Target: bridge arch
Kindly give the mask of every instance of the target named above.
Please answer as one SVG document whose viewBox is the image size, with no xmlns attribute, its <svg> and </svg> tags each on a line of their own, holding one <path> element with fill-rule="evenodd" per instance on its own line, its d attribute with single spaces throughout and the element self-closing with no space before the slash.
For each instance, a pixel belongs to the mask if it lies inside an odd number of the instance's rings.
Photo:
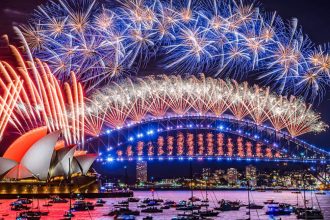
<svg viewBox="0 0 330 220">
<path fill-rule="evenodd" d="M 330 157 L 329 153 L 315 147 L 292 136 L 286 132 L 279 131 L 269 126 L 256 124 L 248 120 L 239 120 L 229 115 L 224 115 L 220 117 L 195 115 L 183 116 L 170 115 L 158 119 L 152 118 L 136 123 L 131 123 L 116 129 L 107 129 L 98 137 L 88 139 L 88 143 L 93 146 L 97 146 L 100 153 L 99 161 L 116 160 L 160 160 L 167 159 L 171 160 L 176 159 L 241 160 L 254 160 L 319 163 L 325 163 L 329 162 Z M 193 154 L 189 154 L 187 140 L 189 132 L 193 134 L 193 143 L 194 147 Z M 198 152 L 198 135 L 203 135 L 203 152 Z M 159 154 L 159 144 L 157 140 L 161 136 L 164 140 L 163 146 L 164 154 Z M 173 151 L 170 155 L 167 150 L 168 146 L 168 137 L 172 137 L 173 147 Z M 219 153 L 219 143 L 217 143 L 220 134 L 223 137 L 222 143 L 223 153 Z M 181 132 L 183 144 L 180 154 L 178 148 L 178 139 Z M 229 149 L 228 144 L 228 139 L 232 139 L 232 153 L 228 153 Z M 152 145 L 153 153 L 148 153 L 150 145 Z M 249 144 L 253 151 L 248 154 L 248 150 Z M 138 150 L 141 146 L 143 142 L 143 150 Z M 128 153 L 128 148 L 131 148 L 131 154 Z M 258 155 L 257 148 L 262 152 Z M 212 140 L 206 140 L 212 135 Z M 242 140 L 240 144 L 238 140 Z"/>
</svg>

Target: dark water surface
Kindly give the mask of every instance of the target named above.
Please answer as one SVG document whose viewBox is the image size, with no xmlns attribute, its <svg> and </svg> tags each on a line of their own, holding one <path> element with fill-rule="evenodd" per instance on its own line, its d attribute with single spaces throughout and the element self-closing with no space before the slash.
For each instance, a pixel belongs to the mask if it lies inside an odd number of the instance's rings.
<svg viewBox="0 0 330 220">
<path fill-rule="evenodd" d="M 271 191 L 261 192 L 253 191 L 251 194 L 251 201 L 253 201 L 257 204 L 261 204 L 268 199 L 273 199 L 278 202 L 289 203 L 293 205 L 297 203 L 297 194 L 294 194 L 289 191 L 284 191 L 280 193 Z M 102 207 L 95 207 L 95 210 L 88 212 L 75 212 L 75 219 L 79 220 L 98 219 L 114 219 L 105 215 L 113 208 L 113 205 L 119 201 L 123 200 L 123 198 L 112 198 L 110 199 L 104 199 L 108 202 Z M 208 197 L 210 201 L 210 206 L 213 207 L 217 205 L 217 201 L 222 199 L 231 200 L 239 200 L 246 204 L 248 201 L 248 196 L 246 191 L 208 191 Z M 314 205 L 316 207 L 320 206 L 324 214 L 325 219 L 330 219 L 330 192 L 327 192 L 327 195 L 316 195 L 310 192 L 306 192 L 306 198 L 308 201 L 308 206 Z M 51 207 L 43 207 L 42 204 L 45 204 L 46 200 L 38 200 L 42 211 L 49 211 L 49 215 L 41 218 L 45 220 L 57 220 L 62 219 L 65 210 L 68 210 L 68 204 L 55 204 Z M 180 200 L 187 200 L 191 195 L 191 191 L 156 191 L 154 195 L 157 198 L 173 200 L 177 202 Z M 218 217 L 212 219 L 226 219 L 231 220 L 248 218 L 245 207 L 241 207 L 239 211 L 221 212 Z M 1 203 L 0 208 L 0 218 L 9 219 L 15 219 L 16 215 L 16 211 L 11 211 L 9 205 L 13 200 L 0 200 Z M 153 214 L 154 219 L 165 220 L 171 219 L 173 217 L 179 212 L 174 209 L 170 209 L 158 214 Z M 276 219 L 265 215 L 266 206 L 261 210 L 251 210 L 252 219 Z M 143 199 L 152 196 L 150 191 L 137 191 L 133 194 L 137 197 Z M 198 197 L 201 199 L 205 199 L 205 191 L 194 191 L 194 196 Z M 296 219 L 296 216 L 293 214 L 289 216 L 281 216 L 282 220 Z M 303 192 L 298 197 L 299 206 L 303 206 Z M 137 203 L 131 203 L 130 208 L 132 209 L 136 209 Z M 147 214 L 143 214 L 135 219 L 141 219 Z M 34 200 L 33 207 L 37 207 L 37 201 Z M 87 201 L 96 201 L 96 199 L 91 199 Z M 2 216 L 7 213 L 10 216 Z"/>
</svg>

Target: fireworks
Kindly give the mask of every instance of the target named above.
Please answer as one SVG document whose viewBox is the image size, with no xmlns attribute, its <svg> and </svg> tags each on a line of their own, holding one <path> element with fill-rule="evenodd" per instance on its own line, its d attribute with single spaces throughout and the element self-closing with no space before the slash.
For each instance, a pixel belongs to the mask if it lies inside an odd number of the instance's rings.
<svg viewBox="0 0 330 220">
<path fill-rule="evenodd" d="M 20 92 L 22 88 L 22 83 L 19 79 L 14 83 L 10 83 L 9 85 L 5 84 L 3 80 L 1 79 L 0 81 L 0 85 L 3 92 L 0 97 L 0 142 L 2 139 L 3 135 L 5 128 L 6 128 L 13 110 L 16 105 L 17 100 L 19 97 Z M 1 69 L 1 64 L 0 67 Z"/>
<path fill-rule="evenodd" d="M 21 55 L 16 47 L 9 46 L 15 58 L 18 65 L 14 68 L 6 62 L 0 62 L 1 88 L 6 94 L 0 99 L 1 133 L 8 121 L 18 133 L 24 133 L 34 128 L 42 126 L 46 126 L 50 132 L 62 129 L 64 138 L 68 144 L 79 144 L 83 145 L 84 141 L 84 98 L 81 84 L 77 82 L 74 74 L 71 75 L 71 85 L 64 83 L 64 89 L 61 89 L 60 83 L 51 72 L 47 64 L 43 63 L 38 59 L 34 60 L 30 59 L 26 61 Z"/>
<path fill-rule="evenodd" d="M 241 78 L 254 72 L 258 72 L 258 77 L 262 82 L 270 85 L 281 94 L 289 94 L 301 95 L 312 102 L 317 96 L 321 98 L 328 84 L 330 73 L 330 60 L 327 48 L 321 47 L 316 48 L 298 27 L 298 20 L 294 18 L 289 26 L 275 13 L 267 13 L 252 4 L 233 0 L 195 1 L 191 0 L 181 1 L 124 1 L 114 4 L 109 3 L 97 4 L 95 0 L 82 1 L 60 0 L 59 3 L 52 1 L 38 8 L 30 23 L 21 27 L 29 45 L 36 56 L 47 62 L 55 75 L 60 79 L 69 79 L 71 70 L 76 73 L 78 79 L 86 85 L 90 90 L 125 74 L 136 73 L 143 67 L 147 66 L 151 58 L 157 58 L 156 63 L 161 68 L 165 68 L 168 73 L 194 74 L 201 72 L 215 76 L 230 76 L 234 78 Z"/>
<path fill-rule="evenodd" d="M 97 4 L 96 0 L 59 0 L 57 4 L 52 1 L 38 8 L 30 23 L 15 29 L 26 51 L 27 59 L 23 58 L 15 47 L 9 46 L 17 61 L 15 68 L 5 62 L 0 62 L 1 86 L 0 109 L 0 138 L 7 124 L 20 133 L 41 126 L 47 126 L 49 131 L 62 130 L 66 143 L 84 145 L 85 135 L 98 137 L 104 128 L 114 129 L 132 125 L 151 119 L 160 119 L 181 116 L 221 117 L 232 118 L 239 121 L 248 121 L 258 126 L 271 126 L 277 131 L 284 131 L 294 137 L 310 132 L 321 132 L 327 127 L 305 101 L 314 101 L 316 97 L 321 98 L 330 81 L 330 60 L 327 47 L 315 47 L 303 33 L 294 18 L 288 26 L 274 13 L 265 13 L 254 5 L 241 1 L 229 0 L 199 1 L 195 0 L 175 1 L 158 0 L 154 1 L 127 0 L 115 4 L 107 3 Z M 240 157 L 255 155 L 270 157 L 275 153 L 270 150 L 263 151 L 257 142 L 253 153 L 252 143 L 231 139 L 224 139 L 223 134 L 188 134 L 186 138 L 179 132 L 176 136 L 160 137 L 156 143 L 139 141 L 137 145 L 137 156 L 143 155 L 144 150 L 149 156 L 158 155 L 226 155 L 230 157 L 237 152 Z M 269 87 L 253 86 L 233 80 L 219 79 L 229 77 L 234 79 L 251 78 L 251 76 Z M 156 68 L 157 72 L 165 72 L 169 75 L 150 75 L 145 70 L 149 65 Z M 134 146 L 130 146 L 126 151 L 118 150 L 117 155 L 132 155 Z M 128 78 L 124 76 L 141 72 L 148 77 Z M 302 99 L 287 95 L 300 95 Z"/>
<path fill-rule="evenodd" d="M 96 112 L 99 118 L 104 118 L 104 123 L 111 128 L 118 128 L 142 121 L 145 119 L 152 117 L 156 118 L 171 117 L 171 115 L 185 115 L 194 114 L 202 116 L 213 116 L 220 117 L 225 114 L 229 114 L 238 120 L 252 120 L 256 125 L 271 124 L 277 131 L 285 129 L 293 136 L 297 136 L 309 132 L 319 132 L 325 129 L 326 125 L 320 121 L 319 115 L 315 112 L 301 100 L 293 97 L 288 98 L 270 93 L 268 88 L 261 88 L 257 86 L 249 87 L 247 83 L 238 84 L 236 81 L 224 81 L 220 79 L 206 78 L 202 74 L 200 78 L 193 77 L 183 78 L 179 76 L 171 76 L 162 75 L 158 76 L 151 76 L 135 80 L 131 79 L 127 79 L 121 83 L 113 83 L 102 89 L 95 91 L 91 97 L 92 102 L 86 102 L 86 107 L 91 112 Z M 89 129 L 102 130 L 102 127 Z M 204 149 L 202 142 L 200 147 Z M 103 123 L 99 123 L 100 127 Z"/>
<path fill-rule="evenodd" d="M 174 143 L 170 142 L 175 138 L 172 136 L 168 136 L 168 152 L 162 152 L 160 156 L 167 157 L 165 156 L 182 158 L 186 157 L 190 158 L 196 157 L 201 158 L 205 157 L 209 158 L 214 157 L 245 158 L 288 158 L 288 154 L 284 152 L 281 152 L 276 148 L 257 142 L 253 144 L 239 136 L 236 140 L 229 136 L 224 138 L 224 133 L 216 133 L 215 136 L 212 132 L 204 133 L 199 133 L 195 136 L 197 137 L 196 144 L 194 142 L 194 137 L 192 134 L 179 132 Z M 141 158 L 146 156 L 149 158 L 153 158 L 160 149 L 154 148 L 152 140 L 147 142 L 147 149 L 143 149 L 145 142 L 141 141 L 133 145 L 120 146 L 116 153 L 118 158 L 126 158 L 131 159 L 137 156 Z M 226 143 L 225 151 L 221 150 L 217 152 L 213 151 L 214 147 L 213 143 L 218 137 L 221 137 Z M 207 149 L 204 149 L 203 143 L 207 142 Z M 187 143 L 187 148 L 184 147 L 183 143 Z M 158 140 L 163 137 L 159 135 Z"/>
</svg>

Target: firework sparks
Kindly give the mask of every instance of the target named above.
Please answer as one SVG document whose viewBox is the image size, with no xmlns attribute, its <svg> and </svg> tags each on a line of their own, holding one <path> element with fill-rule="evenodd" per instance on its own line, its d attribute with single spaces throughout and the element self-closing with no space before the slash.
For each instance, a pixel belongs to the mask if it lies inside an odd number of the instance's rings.
<svg viewBox="0 0 330 220">
<path fill-rule="evenodd" d="M 104 123 L 113 128 L 121 127 L 130 123 L 140 122 L 148 117 L 153 117 L 158 118 L 175 113 L 177 115 L 187 115 L 191 114 L 220 116 L 224 114 L 230 114 L 238 120 L 250 120 L 259 125 L 264 124 L 270 124 L 277 130 L 285 129 L 293 136 L 297 136 L 309 132 L 319 132 L 325 129 L 326 125 L 320 121 L 319 115 L 315 112 L 301 100 L 293 97 L 289 98 L 269 93 L 269 88 L 261 88 L 257 86 L 249 87 L 247 83 L 239 84 L 234 81 L 227 81 L 211 78 L 207 78 L 202 75 L 200 78 L 192 77 L 186 79 L 178 76 L 174 76 L 168 77 L 164 75 L 162 76 L 152 76 L 137 80 L 128 79 L 121 83 L 114 83 L 102 89 L 96 91 L 91 98 L 92 101 L 86 103 L 87 108 L 94 111 L 96 116 L 101 109 L 105 109 Z M 161 112 L 157 114 L 157 109 L 154 105 L 150 105 L 155 99 Z M 211 97 L 219 97 L 214 99 Z"/>
<path fill-rule="evenodd" d="M 71 75 L 72 79 L 71 86 L 67 82 L 64 86 L 65 90 L 62 90 L 59 82 L 52 73 L 48 65 L 42 62 L 38 59 L 34 60 L 25 60 L 16 47 L 9 45 L 11 51 L 15 58 L 18 65 L 14 68 L 6 62 L 0 62 L 1 88 L 5 93 L 0 100 L 0 105 L 1 109 L 0 116 L 0 137 L 8 121 L 20 134 L 35 128 L 46 125 L 50 131 L 62 130 L 64 138 L 68 144 L 79 144 L 83 147 L 84 139 L 84 111 L 84 100 L 82 86 L 77 81 L 74 74 Z"/>
<path fill-rule="evenodd" d="M 59 4 L 53 1 L 39 7 L 31 22 L 21 28 L 34 55 L 47 62 L 55 75 L 60 79 L 69 80 L 71 70 L 77 74 L 77 79 L 85 83 L 88 91 L 102 84 L 112 80 L 124 74 L 137 73 L 140 68 L 148 65 L 150 58 L 155 58 L 157 64 L 171 73 L 193 74 L 203 72 L 209 75 L 226 76 L 241 78 L 252 72 L 258 72 L 258 78 L 262 82 L 271 86 L 280 94 L 291 94 L 304 96 L 306 100 L 314 101 L 316 97 L 321 98 L 328 84 L 330 75 L 330 66 L 328 49 L 324 47 L 312 48 L 310 40 L 300 30 L 297 19 L 292 19 L 291 25 L 285 25 L 281 18 L 274 13 L 267 13 L 251 4 L 236 0 L 195 1 L 189 0 L 181 2 L 167 1 L 123 1 L 118 4 L 96 4 L 95 0 L 78 2 L 71 0 L 61 0 Z"/>
</svg>

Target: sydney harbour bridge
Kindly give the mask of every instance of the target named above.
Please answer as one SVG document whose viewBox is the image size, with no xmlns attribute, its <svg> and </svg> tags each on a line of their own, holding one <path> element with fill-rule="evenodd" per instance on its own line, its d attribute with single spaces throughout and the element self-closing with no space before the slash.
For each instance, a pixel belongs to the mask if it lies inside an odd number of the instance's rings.
<svg viewBox="0 0 330 220">
<path fill-rule="evenodd" d="M 39 7 L 31 24 L 14 28 L 24 46 L 24 52 L 12 45 L 7 45 L 13 59 L 9 62 L 1 61 L 0 138 L 13 133 L 23 136 L 31 130 L 46 127 L 46 133 L 59 132 L 62 146 L 73 146 L 82 152 L 98 153 L 97 162 L 104 163 L 122 161 L 181 160 L 254 161 L 300 163 L 313 164 L 315 173 L 327 173 L 330 160 L 330 152 L 302 141 L 303 134 L 323 132 L 328 127 L 309 103 L 321 97 L 329 85 L 330 60 L 327 47 L 311 47 L 311 42 L 305 37 L 294 18 L 289 27 L 274 13 L 270 16 L 254 6 L 238 1 L 213 1 L 212 7 L 188 0 L 183 4 L 176 5 L 175 1 L 158 1 L 154 4 L 149 1 L 133 1 L 129 4 L 101 7 L 93 1 L 82 5 L 64 1 L 59 5 L 54 2 Z M 150 64 L 158 67 L 155 73 L 142 73 Z M 257 86 L 240 80 L 256 78 Z M 63 21 L 58 23 L 58 14 L 63 15 Z M 319 177 L 329 183 L 329 176 Z"/>
<path fill-rule="evenodd" d="M 324 126 L 318 119 L 317 115 L 307 106 L 295 99 L 289 99 L 271 94 L 257 87 L 250 88 L 246 85 L 232 82 L 217 81 L 211 78 L 206 78 L 202 75 L 200 79 L 194 77 L 183 79 L 179 77 L 166 78 L 146 78 L 142 81 L 129 80 L 121 84 L 117 84 L 108 89 L 95 94 L 93 100 L 87 108 L 89 112 L 86 122 L 90 129 L 86 130 L 90 135 L 85 144 L 99 153 L 98 163 L 105 163 L 127 161 L 202 160 L 211 161 L 254 161 L 298 163 L 313 164 L 313 173 L 323 173 L 318 178 L 324 182 L 329 179 L 326 175 L 330 158 L 330 153 L 301 140 L 297 136 L 310 132 L 316 132 Z M 153 87 L 156 81 L 160 81 L 166 85 L 158 89 Z M 110 98 L 106 93 L 118 94 Z M 98 121 L 94 119 L 97 114 Z"/>
</svg>

